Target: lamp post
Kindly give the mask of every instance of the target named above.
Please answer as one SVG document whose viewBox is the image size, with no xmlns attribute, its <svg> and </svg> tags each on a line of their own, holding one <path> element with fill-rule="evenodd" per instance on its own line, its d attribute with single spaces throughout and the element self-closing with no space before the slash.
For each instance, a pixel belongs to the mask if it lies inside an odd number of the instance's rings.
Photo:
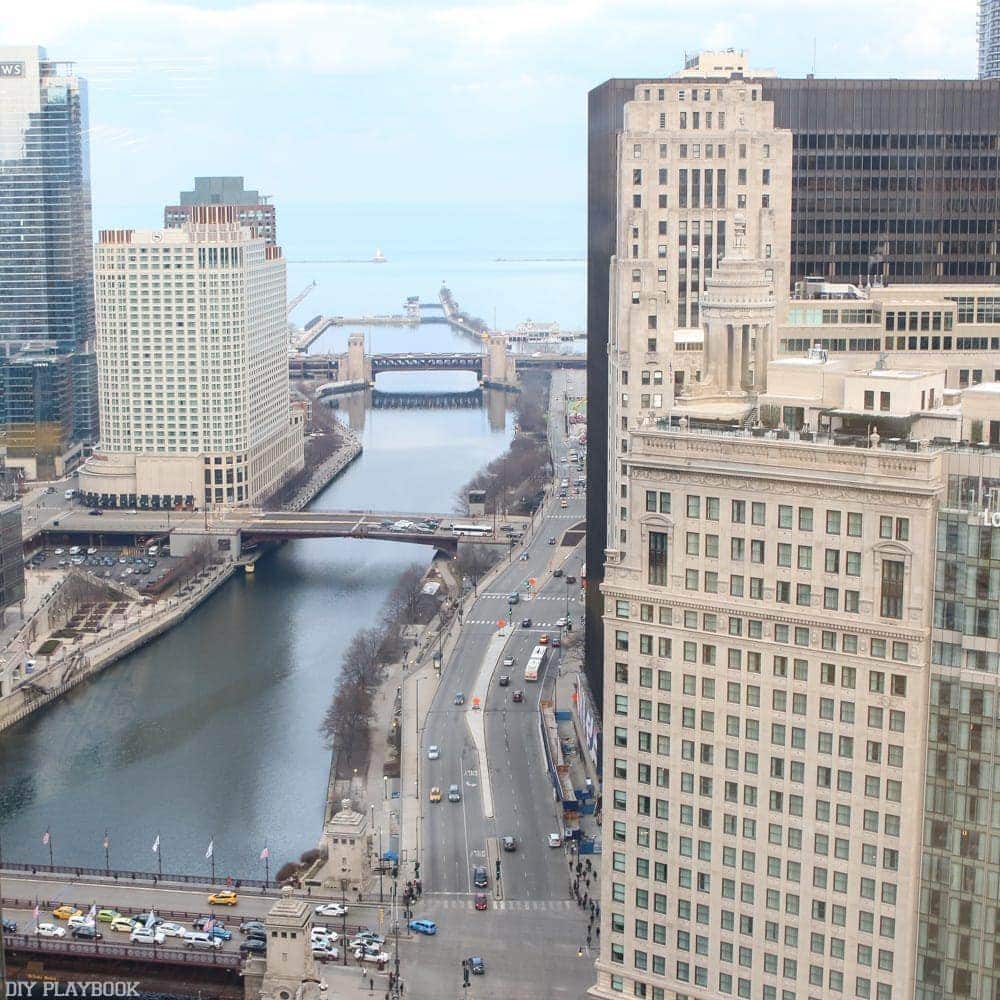
<svg viewBox="0 0 1000 1000">
<path fill-rule="evenodd" d="M 382 839 L 382 828 L 380 825 L 379 832 L 379 857 L 378 861 L 379 865 L 379 895 L 380 903 L 384 902 L 383 887 L 383 862 Z"/>
</svg>

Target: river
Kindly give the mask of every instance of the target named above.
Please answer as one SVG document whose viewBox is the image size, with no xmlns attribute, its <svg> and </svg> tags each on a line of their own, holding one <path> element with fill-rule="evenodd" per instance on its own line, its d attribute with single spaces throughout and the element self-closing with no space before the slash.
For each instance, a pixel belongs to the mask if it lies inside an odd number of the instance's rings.
<svg viewBox="0 0 1000 1000">
<path fill-rule="evenodd" d="M 329 760 L 317 731 L 346 645 L 356 630 L 375 622 L 386 597 L 404 566 L 431 558 L 427 548 L 386 542 L 315 540 L 287 544 L 260 562 L 254 577 L 237 576 L 178 628 L 0 736 L 0 834 L 5 859 L 47 863 L 48 849 L 41 840 L 48 829 L 56 864 L 104 866 L 103 837 L 109 832 L 111 866 L 156 871 L 155 838 L 159 838 L 163 871 L 208 872 L 207 847 L 213 841 L 218 877 L 263 877 L 262 848 L 269 847 L 272 870 L 316 844 L 321 826 Z M 363 508 L 450 512 L 458 489 L 482 465 L 506 449 L 512 434 L 511 412 L 494 406 L 492 423 L 486 409 L 374 410 L 353 406 L 353 424 L 363 423 L 364 455 L 318 497 L 313 508 Z M 475 350 L 471 342 L 440 325 L 371 332 L 375 350 L 401 350 L 418 337 L 420 350 Z M 460 391 L 476 387 L 470 373 L 380 375 L 377 388 L 389 390 Z M 349 331 L 342 329 L 326 334 L 313 350 L 341 349 Z M 398 311 L 402 303 L 377 301 L 370 310 Z M 411 290 L 433 299 L 437 288 Z"/>
</svg>

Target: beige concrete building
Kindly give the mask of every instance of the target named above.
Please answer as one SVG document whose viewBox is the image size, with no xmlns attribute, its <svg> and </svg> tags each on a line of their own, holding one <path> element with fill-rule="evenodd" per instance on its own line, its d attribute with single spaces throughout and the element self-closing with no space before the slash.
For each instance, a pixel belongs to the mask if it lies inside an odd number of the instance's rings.
<svg viewBox="0 0 1000 1000">
<path fill-rule="evenodd" d="M 1000 330 L 988 286 L 865 288 L 806 280 L 787 298 L 788 145 L 748 80 L 698 86 L 700 109 L 746 100 L 748 210 L 714 220 L 715 247 L 704 247 L 705 213 L 689 210 L 666 219 L 667 246 L 649 257 L 643 212 L 646 144 L 690 103 L 698 73 L 738 54 L 721 52 L 690 61 L 685 83 L 637 85 L 618 157 L 620 204 L 632 204 L 613 263 L 609 380 L 609 524 L 604 585 L 604 764 L 601 947 L 593 996 L 696 1000 L 731 996 L 759 1000 L 1000 998 L 1000 763 L 1000 506 Z M 691 225 L 699 220 L 703 266 L 692 285 Z M 665 212 L 683 190 L 668 171 Z M 683 221 L 688 241 L 669 241 Z"/>
<path fill-rule="evenodd" d="M 97 342 L 101 424 L 101 445 L 80 473 L 80 490 L 88 502 L 107 506 L 178 507 L 197 508 L 255 504 L 273 493 L 287 477 L 303 467 L 304 411 L 290 404 L 287 370 L 286 283 L 282 251 L 240 224 L 234 206 L 192 206 L 188 223 L 168 230 L 102 230 L 96 250 Z"/>
</svg>

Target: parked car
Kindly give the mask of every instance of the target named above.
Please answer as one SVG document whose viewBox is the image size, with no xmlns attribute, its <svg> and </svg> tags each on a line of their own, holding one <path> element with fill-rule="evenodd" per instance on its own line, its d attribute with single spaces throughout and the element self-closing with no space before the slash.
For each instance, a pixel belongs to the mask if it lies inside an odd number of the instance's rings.
<svg viewBox="0 0 1000 1000">
<path fill-rule="evenodd" d="M 476 893 L 474 899 L 474 903 L 476 911 L 485 911 L 488 907 L 488 901 L 486 893 Z"/>
<path fill-rule="evenodd" d="M 185 946 L 190 949 L 207 950 L 222 950 L 224 943 L 220 938 L 214 937 L 210 934 L 197 931 L 186 932 L 183 939 Z"/>
<path fill-rule="evenodd" d="M 220 905 L 235 906 L 238 902 L 238 896 L 233 890 L 220 890 L 208 896 L 208 903 L 211 905 Z"/>
<path fill-rule="evenodd" d="M 57 907 L 53 910 L 53 915 L 59 919 L 64 920 L 68 920 L 72 917 L 82 915 L 81 910 L 69 905 L 64 904 Z"/>
<path fill-rule="evenodd" d="M 428 753 L 427 755 L 429 760 L 436 760 L 440 758 L 440 748 L 436 745 L 431 745 L 428 749 Z"/>
<path fill-rule="evenodd" d="M 437 934 L 437 924 L 432 920 L 424 918 L 411 920 L 409 924 L 410 929 L 420 934 L 431 936 Z"/>
<path fill-rule="evenodd" d="M 71 935 L 74 939 L 85 940 L 103 940 L 103 935 L 92 922 L 73 927 Z"/>
<path fill-rule="evenodd" d="M 461 801 L 461 793 L 459 785 L 455 784 L 451 784 L 449 787 L 448 798 L 450 802 L 457 802 Z"/>
<path fill-rule="evenodd" d="M 5 933 L 13 934 L 17 932 L 17 923 L 14 921 L 5 917 L 2 920 L 2 928 Z"/>
<path fill-rule="evenodd" d="M 135 923 L 131 918 L 123 915 L 119 915 L 110 921 L 110 930 L 117 932 L 131 933 Z"/>
<path fill-rule="evenodd" d="M 315 913 L 320 916 L 329 917 L 344 917 L 348 911 L 348 906 L 338 903 L 329 903 L 327 904 L 321 904 L 315 907 Z"/>
<path fill-rule="evenodd" d="M 69 917 L 67 921 L 67 927 L 72 930 L 77 927 L 88 925 L 92 925 L 93 921 L 88 917 L 82 913 L 78 913 Z"/>
<path fill-rule="evenodd" d="M 338 940 L 339 936 L 336 932 L 324 926 L 314 925 L 311 929 L 310 936 L 312 941 L 322 940 L 331 942 Z"/>
<path fill-rule="evenodd" d="M 251 937 L 240 943 L 239 950 L 240 954 L 244 955 L 257 954 L 261 955 L 266 954 L 267 947 L 265 938 L 257 938 Z M 314 958 L 315 956 L 315 948 L 314 950 Z"/>
<path fill-rule="evenodd" d="M 315 961 L 323 962 L 336 961 L 339 957 L 339 952 L 338 948 L 322 943 L 312 942 L 312 955 Z"/>
<path fill-rule="evenodd" d="M 65 927 L 51 923 L 44 922 L 37 925 L 36 934 L 41 937 L 52 938 L 61 938 L 66 936 L 66 931 Z"/>
<path fill-rule="evenodd" d="M 232 937 L 232 932 L 220 923 L 216 923 L 211 926 L 210 930 L 206 931 L 210 935 L 223 941 L 229 941 Z"/>
<path fill-rule="evenodd" d="M 265 925 L 262 920 L 252 919 L 246 919 L 241 922 L 239 926 L 241 933 L 246 934 L 252 930 L 266 931 Z M 318 913 L 321 907 L 317 907 L 316 912 Z"/>
<path fill-rule="evenodd" d="M 182 937 L 186 933 L 186 929 L 182 924 L 171 921 L 166 921 L 159 926 L 159 930 L 167 937 Z"/>
<path fill-rule="evenodd" d="M 377 949 L 372 950 L 358 949 L 354 955 L 355 959 L 359 961 L 380 964 L 386 964 L 389 960 L 389 955 L 385 952 L 380 951 Z"/>
<path fill-rule="evenodd" d="M 363 947 L 374 948 L 378 948 L 384 945 L 385 941 L 384 937 L 371 930 L 362 929 L 349 943 L 349 948 L 356 950 Z"/>
</svg>

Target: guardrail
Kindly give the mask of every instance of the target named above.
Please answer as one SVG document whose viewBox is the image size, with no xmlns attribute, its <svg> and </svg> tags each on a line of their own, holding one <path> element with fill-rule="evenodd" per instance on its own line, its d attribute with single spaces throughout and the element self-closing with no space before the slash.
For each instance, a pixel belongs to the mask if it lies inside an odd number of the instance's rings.
<svg viewBox="0 0 1000 1000">
<path fill-rule="evenodd" d="M 140 881 L 156 884 L 163 883 L 176 883 L 200 886 L 211 892 L 220 887 L 236 889 L 244 887 L 260 888 L 265 887 L 278 893 L 280 886 L 272 879 L 268 881 L 252 878 L 242 878 L 234 885 L 224 885 L 217 879 L 213 881 L 210 876 L 201 874 L 181 874 L 171 873 L 161 874 L 150 872 L 101 867 L 91 868 L 76 866 L 59 866 L 40 864 L 15 862 L 4 860 L 0 865 L 0 872 L 26 872 L 32 875 L 43 874 L 82 877 L 97 877 L 103 879 L 111 879 L 117 884 Z"/>
<path fill-rule="evenodd" d="M 89 942 L 60 938 L 44 938 L 33 934 L 4 934 L 6 953 L 22 952 L 78 956 L 82 958 L 105 958 L 117 961 L 137 961 L 146 963 L 175 964 L 222 968 L 237 971 L 241 968 L 242 960 L 237 953 L 220 951 L 207 951 L 159 946 L 140 946 L 112 944 L 101 941 Z"/>
</svg>

